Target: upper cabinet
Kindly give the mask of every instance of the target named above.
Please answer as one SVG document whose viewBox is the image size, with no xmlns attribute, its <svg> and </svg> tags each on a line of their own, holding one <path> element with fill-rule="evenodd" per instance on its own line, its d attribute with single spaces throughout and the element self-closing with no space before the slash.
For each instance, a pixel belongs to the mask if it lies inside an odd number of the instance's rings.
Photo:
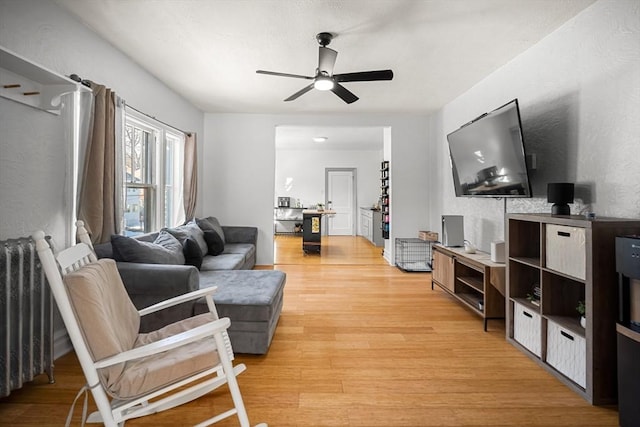
<svg viewBox="0 0 640 427">
<path fill-rule="evenodd" d="M 70 79 L 36 64 L 21 56 L 5 48 L 0 46 L 0 96 L 36 108 L 58 115 L 63 106 L 60 97 L 65 94 L 87 88 Z"/>
</svg>

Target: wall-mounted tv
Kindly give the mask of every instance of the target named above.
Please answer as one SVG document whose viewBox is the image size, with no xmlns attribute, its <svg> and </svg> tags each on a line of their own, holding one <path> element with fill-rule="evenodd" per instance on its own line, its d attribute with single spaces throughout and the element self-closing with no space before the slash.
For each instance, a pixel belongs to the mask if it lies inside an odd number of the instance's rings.
<svg viewBox="0 0 640 427">
<path fill-rule="evenodd" d="M 531 188 L 528 175 L 518 101 L 514 99 L 506 104 L 469 122 L 447 136 L 456 196 L 485 197 L 503 197 L 516 198 L 531 197 Z"/>
</svg>

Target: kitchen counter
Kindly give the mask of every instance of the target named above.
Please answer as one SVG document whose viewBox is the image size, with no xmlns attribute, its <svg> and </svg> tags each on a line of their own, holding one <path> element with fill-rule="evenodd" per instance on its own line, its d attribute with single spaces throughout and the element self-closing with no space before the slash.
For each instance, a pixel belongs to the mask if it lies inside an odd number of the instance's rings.
<svg viewBox="0 0 640 427">
<path fill-rule="evenodd" d="M 335 214 L 335 211 L 330 210 L 307 209 L 302 211 L 303 215 L 303 240 L 302 248 L 305 254 L 311 252 L 321 253 L 321 237 L 322 233 L 321 228 L 321 216 L 326 215 Z"/>
<path fill-rule="evenodd" d="M 382 232 L 381 228 L 382 222 L 382 214 L 380 209 L 376 209 L 372 207 L 360 207 L 360 235 L 368 239 L 374 246 L 384 246 L 384 241 L 382 237 Z"/>
<path fill-rule="evenodd" d="M 302 211 L 303 215 L 306 214 L 321 215 L 325 215 L 333 214 L 337 213 L 333 210 L 324 210 L 310 209 L 306 209 Z"/>
<path fill-rule="evenodd" d="M 274 234 L 301 234 L 301 225 L 296 227 L 296 223 L 302 224 L 303 218 L 302 211 L 308 209 L 303 207 L 274 207 Z"/>
</svg>

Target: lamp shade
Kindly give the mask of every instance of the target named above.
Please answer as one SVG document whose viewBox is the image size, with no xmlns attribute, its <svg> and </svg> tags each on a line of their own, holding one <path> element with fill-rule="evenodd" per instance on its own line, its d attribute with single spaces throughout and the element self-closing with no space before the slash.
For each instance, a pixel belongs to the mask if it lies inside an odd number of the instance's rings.
<svg viewBox="0 0 640 427">
<path fill-rule="evenodd" d="M 553 203 L 552 210 L 552 214 L 563 215 L 569 215 L 570 213 L 569 203 L 573 203 L 574 199 L 574 183 L 548 183 L 547 192 L 547 199 L 549 203 Z"/>
<path fill-rule="evenodd" d="M 573 203 L 574 199 L 574 183 L 549 183 L 547 191 L 548 195 L 547 196 L 549 203 Z"/>
</svg>

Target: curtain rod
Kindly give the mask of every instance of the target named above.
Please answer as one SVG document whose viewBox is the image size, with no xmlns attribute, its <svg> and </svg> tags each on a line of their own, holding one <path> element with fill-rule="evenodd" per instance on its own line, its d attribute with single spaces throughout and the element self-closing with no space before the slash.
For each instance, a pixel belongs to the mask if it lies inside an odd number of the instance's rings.
<svg viewBox="0 0 640 427">
<path fill-rule="evenodd" d="M 188 132 L 178 128 L 163 121 L 159 120 L 155 117 L 143 112 L 140 110 L 130 105 L 128 105 L 124 99 L 116 94 L 116 102 L 119 106 L 122 102 L 123 105 L 132 109 L 137 112 L 158 122 L 166 126 L 185 134 L 190 137 L 193 132 Z M 82 79 L 76 74 L 70 74 L 69 78 L 86 86 L 91 88 L 91 81 Z"/>
<path fill-rule="evenodd" d="M 160 120 L 155 117 L 143 112 L 136 108 L 130 105 L 125 102 L 125 106 L 129 108 L 130 108 L 138 113 L 150 118 L 166 126 L 183 133 L 187 135 L 187 136 L 191 136 L 192 132 L 188 132 L 178 128 L 165 122 Z"/>
</svg>

